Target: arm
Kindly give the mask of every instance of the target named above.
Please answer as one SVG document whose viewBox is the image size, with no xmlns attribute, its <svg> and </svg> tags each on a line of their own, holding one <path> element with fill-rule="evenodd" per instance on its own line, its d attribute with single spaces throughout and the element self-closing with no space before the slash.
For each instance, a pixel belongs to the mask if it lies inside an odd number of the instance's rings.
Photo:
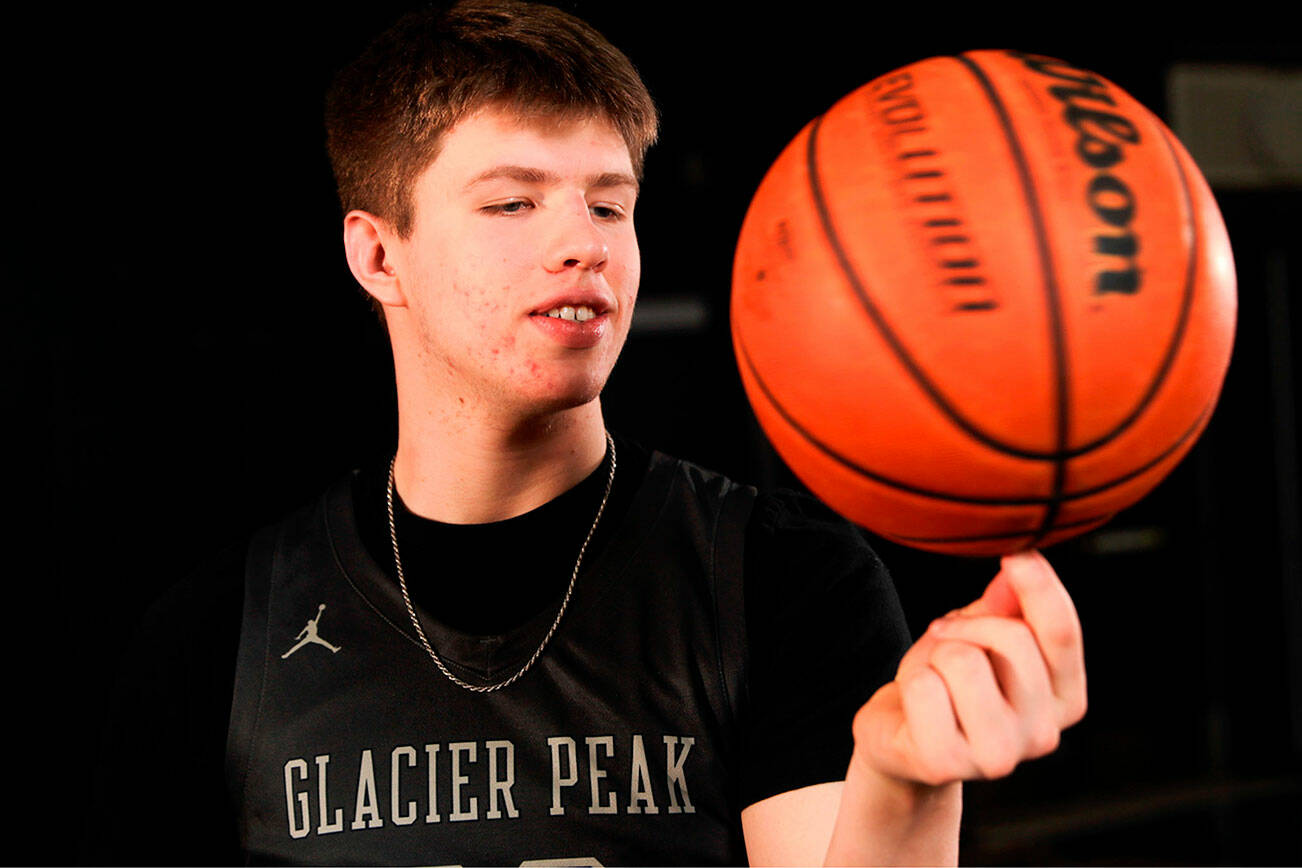
<svg viewBox="0 0 1302 868">
<path fill-rule="evenodd" d="M 741 818 L 751 865 L 855 864 L 860 865 L 944 865 L 957 863 L 961 792 L 959 784 L 935 788 L 880 779 L 870 770 L 850 766 L 846 781 L 813 785 L 767 798 L 744 809 Z M 862 844 L 855 849 L 855 840 L 862 837 Z"/>
<path fill-rule="evenodd" d="M 978 601 L 935 622 L 902 659 L 895 680 L 880 688 L 857 714 L 854 723 L 855 748 L 844 782 L 800 788 L 753 804 L 741 814 L 751 864 L 954 864 L 957 859 L 962 780 L 1002 777 L 1020 762 L 1055 750 L 1060 732 L 1083 717 L 1086 703 L 1084 662 L 1079 622 L 1070 599 L 1047 560 L 1032 551 L 1003 559 L 1002 569 Z"/>
</svg>

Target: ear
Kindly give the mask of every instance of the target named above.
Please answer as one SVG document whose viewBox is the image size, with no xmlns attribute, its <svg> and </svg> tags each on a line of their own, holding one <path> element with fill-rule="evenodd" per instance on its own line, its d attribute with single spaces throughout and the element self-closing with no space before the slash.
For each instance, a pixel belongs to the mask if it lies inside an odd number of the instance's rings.
<svg viewBox="0 0 1302 868">
<path fill-rule="evenodd" d="M 344 247 L 350 269 L 356 280 L 369 294 L 386 307 L 406 307 L 406 300 L 398 278 L 394 260 L 398 241 L 397 236 L 383 219 L 365 211 L 353 210 L 344 217 Z"/>
</svg>

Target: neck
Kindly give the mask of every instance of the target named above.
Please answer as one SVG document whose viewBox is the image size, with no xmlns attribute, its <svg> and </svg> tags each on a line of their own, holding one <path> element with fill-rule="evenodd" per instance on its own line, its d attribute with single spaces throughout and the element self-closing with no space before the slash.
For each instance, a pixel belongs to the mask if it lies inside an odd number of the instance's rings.
<svg viewBox="0 0 1302 868">
<path fill-rule="evenodd" d="M 605 427 L 598 398 L 574 408 L 522 419 L 479 417 L 462 413 L 444 417 L 405 405 L 399 400 L 399 440 L 394 474 L 397 491 L 407 508 L 419 516 L 453 524 L 483 523 L 507 519 L 539 507 L 575 486 L 601 464 L 606 450 Z"/>
</svg>

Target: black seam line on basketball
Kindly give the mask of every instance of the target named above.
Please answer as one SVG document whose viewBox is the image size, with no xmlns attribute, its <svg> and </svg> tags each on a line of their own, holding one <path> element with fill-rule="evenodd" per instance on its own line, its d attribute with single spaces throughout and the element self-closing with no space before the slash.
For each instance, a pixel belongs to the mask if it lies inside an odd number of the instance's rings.
<svg viewBox="0 0 1302 868">
<path fill-rule="evenodd" d="M 1041 534 L 1032 540 L 1032 546 L 1043 537 L 1044 529 L 1052 525 L 1058 513 L 1060 500 L 1066 480 L 1065 466 L 1069 434 L 1071 397 L 1065 334 L 1057 275 L 1039 198 L 1030 167 L 1009 113 L 993 83 L 982 68 L 970 56 L 960 55 L 955 57 L 976 80 L 997 116 L 1016 168 L 1026 206 L 1033 227 L 1048 318 L 1053 370 L 1057 459 L 1054 463 L 1052 491 L 1041 525 Z"/>
<path fill-rule="evenodd" d="M 1027 544 L 1027 548 L 1032 548 L 1040 544 L 1054 528 L 1062 503 L 1062 492 L 1065 485 L 1066 475 L 1066 461 L 1060 461 L 1054 464 L 1054 477 L 1052 485 L 1053 498 L 1046 504 L 1040 528 L 1036 534 Z"/>
<path fill-rule="evenodd" d="M 877 532 L 879 536 L 889 541 L 904 545 L 923 547 L 931 545 L 942 546 L 949 544 L 943 543 L 928 544 L 920 542 L 916 543 L 907 542 L 902 538 L 881 532 Z M 1030 548 L 1029 541 L 1032 535 L 1028 534 L 1019 535 L 1028 538 L 1028 544 L 1009 549 L 1006 544 L 1010 540 L 1014 540 L 1018 537 L 1001 538 L 1003 542 L 1001 549 L 1016 551 L 1023 551 Z M 965 556 L 967 552 L 952 552 L 948 553 L 941 551 L 937 547 L 936 552 L 941 555 L 948 554 L 955 556 Z M 961 545 L 965 543 L 954 543 L 954 545 Z M 992 557 L 1000 553 L 992 553 Z"/>
<path fill-rule="evenodd" d="M 938 218 L 925 221 L 924 226 L 929 227 L 952 227 L 961 225 L 961 221 L 953 218 Z"/>
<path fill-rule="evenodd" d="M 876 327 L 897 357 L 932 400 L 951 421 L 975 439 L 996 451 L 1016 457 L 1050 461 L 1060 461 L 1080 456 L 1103 446 L 1115 439 L 1133 424 L 1148 406 L 1169 372 L 1186 330 L 1192 302 L 1198 246 L 1197 223 L 1192 218 L 1192 201 L 1186 175 L 1165 132 L 1163 139 L 1175 163 L 1183 194 L 1186 219 L 1192 240 L 1180 315 L 1166 354 L 1147 391 L 1130 414 L 1110 431 L 1096 439 L 1069 450 L 1046 452 L 1017 448 L 997 440 L 964 417 L 948 402 L 904 348 L 870 298 L 857 273 L 851 264 L 833 225 L 823 192 L 817 162 L 817 138 L 824 116 L 818 116 L 811 126 L 806 152 L 811 191 L 822 226 L 843 273 Z M 1037 198 L 1033 193 L 1029 170 L 1011 128 L 1011 122 L 983 72 L 969 58 L 954 57 L 971 70 L 993 101 L 1021 172 L 1041 251 L 1041 261 L 1048 279 L 1052 279 L 1053 271 Z M 961 224 L 958 220 L 935 218 L 924 222 L 928 226 Z M 975 283 L 978 279 L 957 278 L 946 282 Z M 1050 295 L 1051 316 L 1055 308 L 1056 295 Z M 1066 394 L 1064 384 L 1058 394 Z"/>
<path fill-rule="evenodd" d="M 898 155 L 898 159 L 902 160 L 928 156 L 934 156 L 938 152 L 928 149 L 924 149 L 905 152 Z"/>
<path fill-rule="evenodd" d="M 938 170 L 925 170 L 906 173 L 904 176 L 905 179 L 923 179 L 943 177 L 945 172 Z"/>
<path fill-rule="evenodd" d="M 1095 439 L 1076 448 L 1070 457 L 1099 448 L 1114 440 L 1132 426 L 1148 408 L 1157 392 L 1164 383 L 1182 345 L 1193 302 L 1200 237 L 1193 210 L 1192 196 L 1186 175 L 1168 133 L 1159 126 L 1159 131 L 1173 163 L 1180 183 L 1186 228 L 1190 236 L 1189 252 L 1177 321 L 1166 350 L 1150 384 L 1130 413 L 1121 420 L 1114 428 Z"/>
<path fill-rule="evenodd" d="M 1190 239 L 1186 274 L 1177 321 L 1163 357 L 1148 387 L 1130 412 L 1110 430 L 1093 440 L 1076 447 L 1064 454 L 1062 458 L 1072 458 L 1097 449 L 1111 442 L 1132 426 L 1147 409 L 1169 374 L 1181 346 L 1191 312 L 1196 284 L 1197 257 L 1200 246 L 1200 238 L 1194 212 L 1188 177 L 1180 161 L 1170 135 L 1160 123 L 1156 127 L 1172 161 L 1180 184 L 1185 223 Z M 981 77 L 979 68 L 966 57 L 956 57 L 961 61 Z"/>
<path fill-rule="evenodd" d="M 896 534 L 891 535 L 894 539 L 911 542 L 944 543 L 961 543 L 1013 538 L 1024 536 L 1032 537 L 1037 535 L 1038 531 L 1034 530 L 1022 530 L 1013 532 L 976 536 L 950 537 L 926 537 L 904 536 Z M 1067 530 L 1101 522 L 1111 518 L 1111 513 L 1056 525 L 1050 530 L 1054 531 Z"/>
<path fill-rule="evenodd" d="M 1031 498 L 981 497 L 960 495 L 926 489 L 891 478 L 867 468 L 839 452 L 815 436 L 796 420 L 776 398 L 758 371 L 746 348 L 744 339 L 738 333 L 735 338 L 739 357 L 770 405 L 791 428 L 813 447 L 849 470 L 888 487 L 919 496 L 949 502 L 983 505 L 1022 506 L 1027 505 L 1044 505 L 1052 501 L 1049 497 Z M 1144 473 L 1164 460 L 1181 446 L 1198 428 L 1215 407 L 1217 399 L 1213 398 L 1186 431 L 1163 451 L 1146 463 L 1123 475 L 1085 490 L 1064 493 L 1059 497 L 1059 501 L 1074 501 L 1095 495 L 1119 486 Z"/>
<path fill-rule="evenodd" d="M 1158 129 L 1176 170 L 1176 175 L 1180 182 L 1186 227 L 1190 237 L 1189 252 L 1179 314 L 1164 356 L 1149 386 L 1132 411 L 1114 429 L 1087 446 L 1092 448 L 1110 441 L 1132 425 L 1148 407 L 1169 374 L 1183 341 L 1192 307 L 1197 269 L 1197 257 L 1201 242 L 1193 208 L 1192 196 L 1186 174 L 1168 134 L 1159 124 Z"/>
<path fill-rule="evenodd" d="M 970 241 L 970 237 L 965 235 L 946 235 L 937 237 L 932 239 L 932 244 L 966 243 Z"/>
<path fill-rule="evenodd" d="M 859 275 L 851 263 L 833 223 L 823 189 L 817 159 L 817 140 L 825 115 L 820 115 L 811 123 L 806 146 L 806 164 L 811 195 L 825 236 L 845 278 L 884 341 L 919 386 L 953 424 L 980 443 L 1001 454 L 1034 460 L 1056 461 L 1076 456 L 1079 452 L 1046 452 L 1019 448 L 1003 442 L 982 430 L 961 414 L 922 370 L 886 322 L 884 317 L 871 298 Z"/>
<path fill-rule="evenodd" d="M 941 264 L 943 268 L 974 268 L 978 266 L 978 260 L 969 258 L 970 259 L 952 260 L 942 260 Z"/>
</svg>

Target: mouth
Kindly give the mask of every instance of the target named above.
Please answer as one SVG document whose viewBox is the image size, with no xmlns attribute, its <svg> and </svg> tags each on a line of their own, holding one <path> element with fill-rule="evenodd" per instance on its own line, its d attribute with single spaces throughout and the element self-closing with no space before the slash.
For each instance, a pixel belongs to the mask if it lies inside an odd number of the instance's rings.
<svg viewBox="0 0 1302 868">
<path fill-rule="evenodd" d="M 553 303 L 551 307 L 532 313 L 529 318 L 548 338 L 565 347 L 573 349 L 589 349 L 599 344 L 611 328 L 611 310 L 597 302 L 587 303 Z"/>
<path fill-rule="evenodd" d="M 560 305 L 544 312 L 540 312 L 534 315 L 579 322 L 587 322 L 600 314 L 588 305 Z"/>
</svg>

